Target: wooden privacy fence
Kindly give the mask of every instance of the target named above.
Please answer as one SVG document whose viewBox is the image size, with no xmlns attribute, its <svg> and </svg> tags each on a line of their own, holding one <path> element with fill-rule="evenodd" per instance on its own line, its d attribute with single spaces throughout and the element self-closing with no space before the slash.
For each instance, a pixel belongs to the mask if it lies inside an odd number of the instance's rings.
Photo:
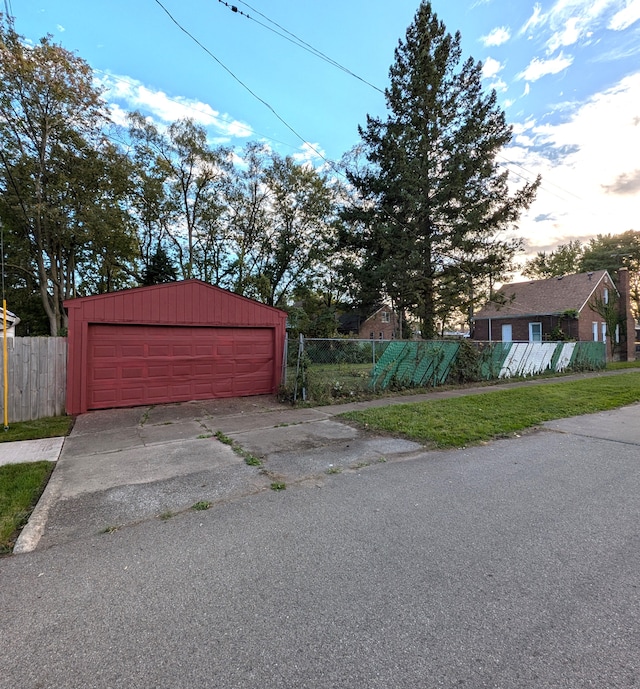
<svg viewBox="0 0 640 689">
<path fill-rule="evenodd" d="M 8 413 L 9 423 L 61 415 L 65 414 L 67 349 L 67 340 L 63 337 L 14 337 L 7 340 L 8 358 Z M 1 390 L 4 390 L 4 365 L 0 371 Z M 0 394 L 0 407 L 4 416 L 4 394 Z"/>
</svg>

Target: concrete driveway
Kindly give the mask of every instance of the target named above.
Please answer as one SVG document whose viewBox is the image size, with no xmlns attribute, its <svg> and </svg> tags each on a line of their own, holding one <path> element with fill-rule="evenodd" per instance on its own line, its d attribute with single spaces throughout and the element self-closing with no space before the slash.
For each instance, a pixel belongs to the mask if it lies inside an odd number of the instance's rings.
<svg viewBox="0 0 640 689">
<path fill-rule="evenodd" d="M 295 409 L 279 404 L 273 397 L 252 397 L 91 412 L 78 418 L 70 435 L 64 442 L 55 470 L 44 494 L 14 549 L 15 553 L 27 552 L 129 525 L 147 519 L 166 516 L 187 510 L 196 503 L 205 501 L 213 504 L 269 489 L 272 482 L 289 484 L 304 481 L 323 481 L 327 475 L 423 450 L 421 445 L 401 439 L 373 436 L 333 419 L 332 415 L 346 408 Z M 214 436 L 219 431 L 261 461 L 262 466 L 251 466 L 226 443 Z"/>
</svg>

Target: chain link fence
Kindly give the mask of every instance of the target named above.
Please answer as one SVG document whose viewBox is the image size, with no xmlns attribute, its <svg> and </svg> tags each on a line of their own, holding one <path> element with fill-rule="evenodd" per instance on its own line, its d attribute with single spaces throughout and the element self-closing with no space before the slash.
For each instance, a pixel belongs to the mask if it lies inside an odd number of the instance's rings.
<svg viewBox="0 0 640 689">
<path fill-rule="evenodd" d="M 581 370 L 597 370 L 605 367 L 606 356 L 604 344 L 595 342 L 545 343 L 478 342 L 467 340 L 439 340 L 428 341 L 333 339 L 307 338 L 300 336 L 298 340 L 290 340 L 286 343 L 283 373 L 283 396 L 293 402 L 311 402 L 318 404 L 349 400 L 390 390 L 432 387 L 451 383 L 456 384 L 510 377 L 537 375 L 550 371 Z"/>
<path fill-rule="evenodd" d="M 286 347 L 284 377 L 284 387 L 286 396 L 294 402 L 302 401 L 327 402 L 339 398 L 349 398 L 356 397 L 370 391 L 370 382 L 372 370 L 390 343 L 389 341 L 361 340 L 346 338 L 331 339 L 307 338 L 301 337 L 297 340 L 289 340 Z"/>
</svg>

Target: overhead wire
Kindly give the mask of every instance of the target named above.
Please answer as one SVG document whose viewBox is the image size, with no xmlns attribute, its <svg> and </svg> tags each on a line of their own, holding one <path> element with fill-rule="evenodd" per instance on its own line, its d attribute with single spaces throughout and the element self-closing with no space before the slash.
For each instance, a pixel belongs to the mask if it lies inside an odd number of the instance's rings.
<svg viewBox="0 0 640 689">
<path fill-rule="evenodd" d="M 297 132 L 275 109 L 272 105 L 258 95 L 215 55 L 180 23 L 163 4 L 160 0 L 154 0 L 158 4 L 174 24 L 212 58 L 216 62 L 239 84 L 257 100 L 263 104 L 266 108 L 272 112 L 275 117 L 305 145 L 329 165 L 333 167 L 334 163 L 325 157 L 320 151 Z"/>
<path fill-rule="evenodd" d="M 535 177 L 536 173 L 533 172 L 519 163 L 509 159 L 503 154 L 498 154 L 498 157 L 502 158 L 505 162 L 511 165 L 517 166 L 529 174 Z M 579 200 L 583 201 L 584 199 L 580 196 L 576 194 L 553 182 L 549 181 L 548 183 L 563 192 Z M 520 175 L 521 178 L 526 179 Z M 550 194 L 554 192 L 550 192 L 547 188 Z"/>
<path fill-rule="evenodd" d="M 304 137 L 278 113 L 272 105 L 258 95 L 200 41 L 176 19 L 160 0 L 154 0 L 177 27 L 203 50 L 216 62 L 239 84 L 257 100 L 261 103 L 298 139 L 322 160 L 337 174 L 342 178 L 347 179 L 343 171 L 339 168 L 338 164 L 328 158 Z M 295 38 L 301 48 L 304 41 L 282 27 L 241 0 L 236 0 L 241 4 L 247 7 Z M 363 81 L 362 79 L 323 54 L 308 44 L 307 45 L 310 51 Z M 411 232 L 411 228 L 405 225 L 386 209 L 382 209 L 383 214 L 387 216 L 393 223 L 407 231 Z M 255 20 L 223 0 L 217 0 L 233 11 L 249 19 Z M 520 167 L 526 172 L 534 175 L 523 166 L 508 159 L 503 155 L 499 154 L 506 163 Z M 510 169 L 510 172 L 526 182 L 531 183 L 530 179 Z M 547 192 L 562 200 L 566 200 L 550 191 L 546 188 Z M 378 91 L 384 93 L 381 89 L 369 84 Z M 575 196 L 570 192 L 558 187 L 562 191 Z M 443 254 L 444 259 L 449 258 Z M 264 26 L 261 22 L 256 23 Z"/>
<path fill-rule="evenodd" d="M 233 12 L 238 14 L 256 23 L 266 29 L 281 37 L 349 75 L 369 86 L 378 92 L 384 95 L 385 91 L 362 77 L 302 39 L 262 13 L 257 10 L 247 3 L 240 0 L 235 0 L 239 3 L 247 7 L 253 12 L 260 16 L 270 23 L 277 27 L 281 31 L 278 31 L 249 15 L 241 11 L 234 5 L 232 5 L 224 0 L 218 0 L 218 2 L 229 8 Z"/>
</svg>

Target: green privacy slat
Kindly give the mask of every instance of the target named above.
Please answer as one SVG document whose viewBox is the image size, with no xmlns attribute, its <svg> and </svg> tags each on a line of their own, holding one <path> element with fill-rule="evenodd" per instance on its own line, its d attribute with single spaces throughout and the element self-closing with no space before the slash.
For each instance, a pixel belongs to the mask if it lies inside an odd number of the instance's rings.
<svg viewBox="0 0 640 689">
<path fill-rule="evenodd" d="M 370 382 L 371 387 L 377 389 L 386 389 L 393 383 L 406 386 L 421 386 L 442 384 L 446 381 L 457 354 L 460 346 L 458 342 L 424 341 L 414 342 L 391 342 L 388 346 L 372 371 Z"/>
<path fill-rule="evenodd" d="M 577 342 L 570 364 L 570 368 L 577 369 L 597 370 L 605 367 L 606 363 L 606 345 L 602 342 Z"/>
<path fill-rule="evenodd" d="M 456 361 L 460 348 L 460 343 L 456 341 L 400 341 L 389 343 L 371 373 L 370 384 L 371 389 L 386 390 L 393 384 L 405 387 L 416 386 L 442 385 L 446 382 Z M 606 360 L 605 344 L 596 342 L 557 343 L 550 357 L 548 351 L 543 358 L 535 343 L 530 343 L 526 352 L 522 350 L 522 342 L 512 366 L 513 372 L 505 371 L 506 363 L 511 354 L 515 343 L 507 342 L 477 343 L 481 378 L 488 380 L 511 375 L 517 375 L 519 371 L 527 371 L 529 375 L 556 369 L 560 360 L 568 361 L 568 350 L 573 349 L 567 368 L 577 370 L 597 370 L 605 367 Z M 548 349 L 549 343 L 540 344 Z"/>
</svg>

